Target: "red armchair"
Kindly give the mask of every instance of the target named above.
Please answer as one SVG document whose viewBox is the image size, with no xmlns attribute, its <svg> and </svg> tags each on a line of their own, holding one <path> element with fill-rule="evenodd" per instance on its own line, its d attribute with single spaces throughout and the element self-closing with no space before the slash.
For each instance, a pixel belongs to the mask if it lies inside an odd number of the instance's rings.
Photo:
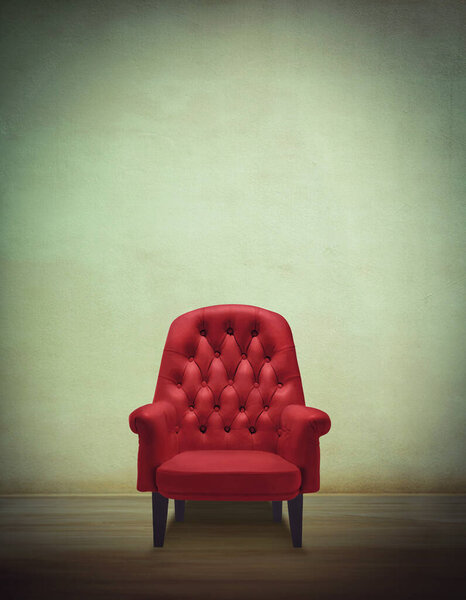
<svg viewBox="0 0 466 600">
<path fill-rule="evenodd" d="M 274 520 L 281 521 L 283 500 L 287 500 L 292 541 L 295 547 L 302 546 L 302 494 L 319 491 L 319 437 L 330 430 L 330 419 L 325 412 L 305 406 L 301 380 L 291 330 L 285 319 L 278 314 L 261 308 L 243 305 L 218 305 L 191 311 L 175 319 L 170 328 L 164 350 L 153 402 L 132 412 L 129 419 L 131 430 L 139 435 L 137 490 L 152 492 L 154 546 L 163 546 L 169 497 L 175 500 L 175 520 L 183 521 L 185 500 L 272 501 Z"/>
</svg>

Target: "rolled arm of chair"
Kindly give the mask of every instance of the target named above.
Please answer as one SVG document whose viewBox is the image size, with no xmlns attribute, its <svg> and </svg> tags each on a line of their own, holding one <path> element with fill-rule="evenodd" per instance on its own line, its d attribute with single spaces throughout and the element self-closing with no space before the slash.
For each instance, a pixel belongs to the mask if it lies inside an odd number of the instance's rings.
<svg viewBox="0 0 466 600">
<path fill-rule="evenodd" d="M 133 411 L 129 417 L 129 423 L 131 430 L 139 436 L 138 471 L 137 490 L 142 491 L 157 491 L 155 480 L 155 472 L 158 466 L 173 456 L 178 452 L 178 442 L 176 433 L 177 417 L 175 407 L 169 403 L 161 401 L 145 405 Z"/>
<path fill-rule="evenodd" d="M 300 467 L 302 478 L 301 492 L 313 492 L 318 491 L 320 484 L 320 458 L 319 437 L 325 434 L 330 430 L 331 422 L 329 416 L 323 411 L 303 405 L 288 405 L 282 412 L 280 425 L 282 433 L 279 439 L 277 451 L 282 457 Z"/>
</svg>

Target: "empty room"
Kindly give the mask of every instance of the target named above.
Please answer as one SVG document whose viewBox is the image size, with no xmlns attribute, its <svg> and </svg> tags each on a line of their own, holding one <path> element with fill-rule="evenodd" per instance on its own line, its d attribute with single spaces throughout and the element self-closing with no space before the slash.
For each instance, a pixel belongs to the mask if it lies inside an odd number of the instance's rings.
<svg viewBox="0 0 466 600">
<path fill-rule="evenodd" d="M 450 0 L 7 0 L 1 4 L 1 285 L 0 592 L 2 599 L 134 599 L 201 600 L 454 599 L 464 594 L 466 533 L 465 402 L 466 316 L 465 289 L 466 3 Z"/>
</svg>

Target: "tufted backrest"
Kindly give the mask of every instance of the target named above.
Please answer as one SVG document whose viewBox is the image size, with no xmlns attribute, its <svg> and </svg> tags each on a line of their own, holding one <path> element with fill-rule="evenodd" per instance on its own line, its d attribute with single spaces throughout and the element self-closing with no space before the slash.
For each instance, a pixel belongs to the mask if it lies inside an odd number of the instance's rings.
<svg viewBox="0 0 466 600">
<path fill-rule="evenodd" d="M 174 404 L 177 414 L 176 432 L 180 451 L 200 449 L 251 449 L 275 451 L 281 432 L 279 427 L 281 411 L 289 404 L 304 404 L 303 390 L 291 330 L 285 319 L 278 314 L 258 307 L 243 305 L 219 305 L 199 309 L 186 313 L 174 320 L 170 328 L 164 350 L 153 402 L 164 401 Z"/>
</svg>

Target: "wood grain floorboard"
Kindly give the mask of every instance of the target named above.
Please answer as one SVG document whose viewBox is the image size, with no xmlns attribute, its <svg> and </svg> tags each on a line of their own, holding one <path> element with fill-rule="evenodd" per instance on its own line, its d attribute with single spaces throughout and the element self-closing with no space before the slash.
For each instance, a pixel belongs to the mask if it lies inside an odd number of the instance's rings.
<svg viewBox="0 0 466 600">
<path fill-rule="evenodd" d="M 466 499 L 462 496 L 418 495 L 386 496 L 330 495 L 309 495 L 304 498 L 303 549 L 292 548 L 285 509 L 283 523 L 273 523 L 271 503 L 186 502 L 185 523 L 174 522 L 174 506 L 171 500 L 164 548 L 152 548 L 150 493 L 136 496 L 28 497 L 5 497 L 0 499 L 0 521 L 1 598 L 15 599 L 60 598 L 211 599 L 215 600 L 260 599 L 405 599 L 458 598 L 464 588 Z"/>
</svg>

